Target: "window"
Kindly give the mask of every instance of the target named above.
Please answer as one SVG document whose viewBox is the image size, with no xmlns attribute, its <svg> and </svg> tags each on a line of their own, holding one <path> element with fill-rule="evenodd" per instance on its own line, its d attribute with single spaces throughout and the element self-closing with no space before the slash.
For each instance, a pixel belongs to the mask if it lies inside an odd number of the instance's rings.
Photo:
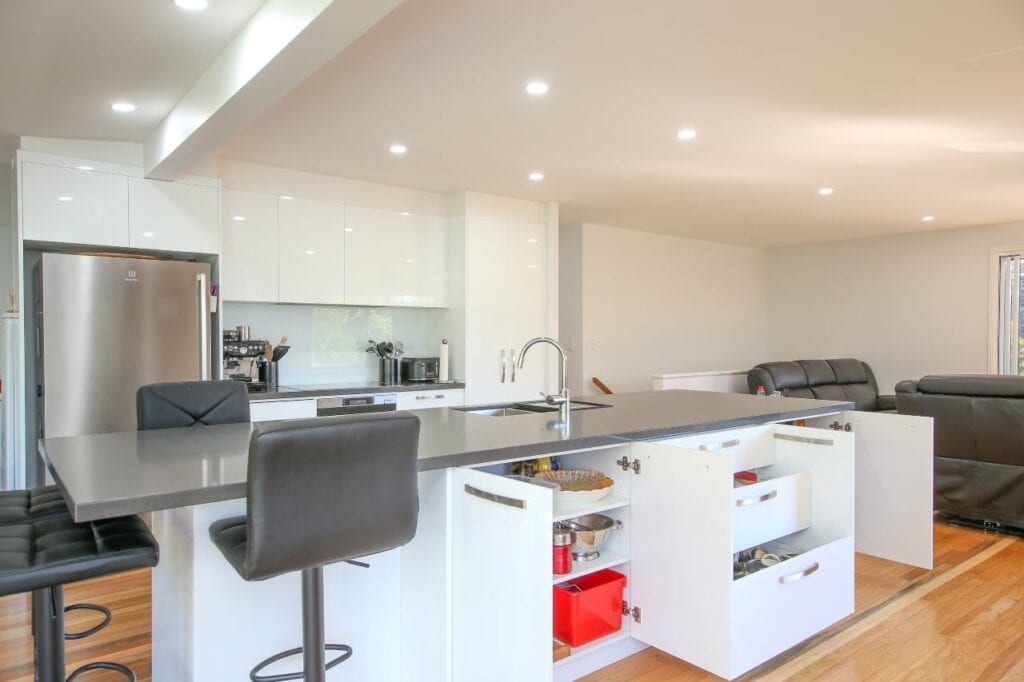
<svg viewBox="0 0 1024 682">
<path fill-rule="evenodd" d="M 999 255 L 998 282 L 998 374 L 1024 375 L 1024 315 L 1022 315 L 1022 304 L 1024 289 L 1024 277 L 1022 277 L 1022 253 L 1005 253 Z"/>
</svg>

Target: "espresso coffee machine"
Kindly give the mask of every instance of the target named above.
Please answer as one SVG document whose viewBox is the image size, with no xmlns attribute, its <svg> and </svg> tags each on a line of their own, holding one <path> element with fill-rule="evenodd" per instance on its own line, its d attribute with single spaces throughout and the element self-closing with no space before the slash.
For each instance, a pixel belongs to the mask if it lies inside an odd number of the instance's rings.
<svg viewBox="0 0 1024 682">
<path fill-rule="evenodd" d="M 261 392 L 266 391 L 266 382 L 260 380 L 259 366 L 263 361 L 268 342 L 264 340 L 247 339 L 243 340 L 238 330 L 224 330 L 223 335 L 223 378 L 246 382 L 249 392 Z"/>
</svg>

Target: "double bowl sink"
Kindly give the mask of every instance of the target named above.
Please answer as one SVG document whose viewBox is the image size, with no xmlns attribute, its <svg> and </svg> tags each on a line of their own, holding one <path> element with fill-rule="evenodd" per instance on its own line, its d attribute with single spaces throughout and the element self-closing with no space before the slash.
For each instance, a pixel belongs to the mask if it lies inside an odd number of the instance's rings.
<svg viewBox="0 0 1024 682">
<path fill-rule="evenodd" d="M 456 407 L 451 409 L 463 412 L 485 416 L 503 417 L 532 414 L 558 412 L 560 407 L 537 401 L 539 402 L 522 402 L 484 406 Z M 570 405 L 571 411 L 586 410 L 611 407 L 608 405 L 579 400 L 571 400 Z"/>
</svg>

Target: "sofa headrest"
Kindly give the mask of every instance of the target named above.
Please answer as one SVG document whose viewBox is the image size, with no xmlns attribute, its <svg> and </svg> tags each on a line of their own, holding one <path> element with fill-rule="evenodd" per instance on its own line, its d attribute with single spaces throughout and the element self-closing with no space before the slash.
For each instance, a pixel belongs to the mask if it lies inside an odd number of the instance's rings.
<svg viewBox="0 0 1024 682">
<path fill-rule="evenodd" d="M 834 373 L 838 383 L 842 384 L 859 383 L 871 383 L 865 363 L 857 359 L 847 358 L 842 359 L 831 359 L 827 361 Z"/>
<path fill-rule="evenodd" d="M 837 383 L 836 376 L 828 360 L 800 360 L 796 362 L 802 366 L 806 375 L 806 381 L 808 386 L 832 385 Z"/>
<path fill-rule="evenodd" d="M 798 362 L 792 361 L 778 361 L 759 364 L 755 369 L 762 369 L 768 372 L 774 383 L 776 389 L 780 391 L 788 389 L 803 388 L 808 385 L 807 377 L 802 366 Z"/>
<path fill-rule="evenodd" d="M 1017 397 L 1024 398 L 1024 377 L 1001 375 L 933 375 L 925 376 L 917 382 L 917 389 L 920 393 L 996 397 Z"/>
</svg>

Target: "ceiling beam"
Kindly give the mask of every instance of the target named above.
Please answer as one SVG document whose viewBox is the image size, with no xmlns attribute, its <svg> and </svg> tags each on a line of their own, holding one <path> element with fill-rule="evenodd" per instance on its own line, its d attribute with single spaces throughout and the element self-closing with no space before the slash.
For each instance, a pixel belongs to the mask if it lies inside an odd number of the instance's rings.
<svg viewBox="0 0 1024 682">
<path fill-rule="evenodd" d="M 168 180 L 176 179 L 219 147 L 236 131 L 250 122 L 368 30 L 402 2 L 398 0 L 268 0 L 264 4 L 192 86 L 144 143 L 144 164 L 146 177 Z"/>
</svg>

